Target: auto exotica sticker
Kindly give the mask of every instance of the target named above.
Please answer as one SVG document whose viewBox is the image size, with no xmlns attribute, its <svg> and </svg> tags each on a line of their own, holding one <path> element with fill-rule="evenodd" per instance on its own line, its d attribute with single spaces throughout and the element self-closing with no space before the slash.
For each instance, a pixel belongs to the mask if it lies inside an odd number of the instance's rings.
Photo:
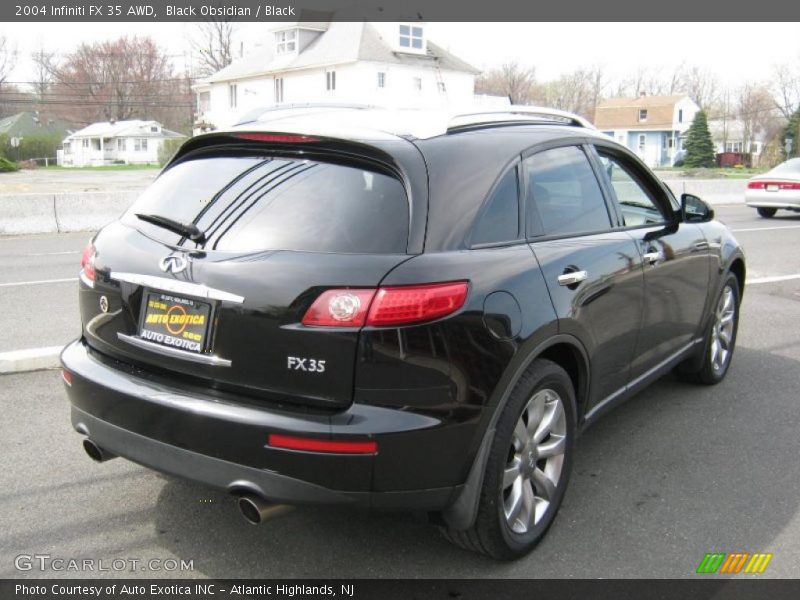
<svg viewBox="0 0 800 600">
<path fill-rule="evenodd" d="M 210 305 L 190 299 L 180 298 L 165 294 L 149 293 L 147 297 L 142 328 L 140 335 L 143 339 L 161 344 L 195 352 L 201 352 L 210 314 Z"/>
</svg>

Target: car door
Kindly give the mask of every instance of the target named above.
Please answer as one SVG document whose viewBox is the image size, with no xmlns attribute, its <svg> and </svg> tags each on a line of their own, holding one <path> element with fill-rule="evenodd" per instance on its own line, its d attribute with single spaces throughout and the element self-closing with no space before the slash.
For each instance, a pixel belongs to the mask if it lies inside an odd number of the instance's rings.
<svg viewBox="0 0 800 600">
<path fill-rule="evenodd" d="M 615 229 L 611 204 L 605 198 L 587 153 L 588 148 L 579 143 L 541 150 L 524 157 L 523 167 L 526 190 L 526 218 L 529 243 L 539 263 L 559 321 L 559 332 L 579 338 L 590 358 L 589 407 L 623 390 L 627 384 L 643 309 L 642 261 L 634 241 L 626 232 Z"/>
<path fill-rule="evenodd" d="M 644 311 L 642 324 L 636 347 L 636 355 L 631 367 L 631 379 L 636 380 L 671 359 L 695 342 L 707 297 L 710 265 L 707 242 L 699 225 L 683 222 L 676 216 L 677 204 L 645 167 L 612 146 L 595 145 L 604 181 L 612 196 L 621 228 L 634 240 L 644 266 Z"/>
</svg>

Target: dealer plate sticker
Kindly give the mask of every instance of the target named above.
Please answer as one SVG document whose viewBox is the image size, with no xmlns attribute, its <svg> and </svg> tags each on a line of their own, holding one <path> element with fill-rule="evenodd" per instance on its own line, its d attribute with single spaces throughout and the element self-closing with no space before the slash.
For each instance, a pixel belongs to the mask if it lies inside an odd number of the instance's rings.
<svg viewBox="0 0 800 600">
<path fill-rule="evenodd" d="M 154 293 L 150 292 L 145 295 L 145 302 L 140 337 L 145 340 L 187 351 L 202 352 L 204 348 L 211 314 L 211 305 L 207 303 L 162 293 Z"/>
</svg>

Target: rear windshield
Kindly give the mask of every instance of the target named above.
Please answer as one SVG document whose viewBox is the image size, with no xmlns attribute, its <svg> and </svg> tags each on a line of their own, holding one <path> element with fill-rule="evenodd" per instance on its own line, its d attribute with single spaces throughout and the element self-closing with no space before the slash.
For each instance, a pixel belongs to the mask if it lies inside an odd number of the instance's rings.
<svg viewBox="0 0 800 600">
<path fill-rule="evenodd" d="M 180 163 L 166 171 L 146 190 L 123 217 L 124 222 L 166 242 L 177 243 L 181 236 L 138 219 L 135 214 L 159 215 L 183 223 L 193 223 L 206 234 L 206 249 L 237 252 L 272 250 L 390 254 L 406 252 L 409 212 L 407 196 L 399 180 L 381 173 L 357 167 L 289 158 L 251 157 L 203 157 Z"/>
</svg>

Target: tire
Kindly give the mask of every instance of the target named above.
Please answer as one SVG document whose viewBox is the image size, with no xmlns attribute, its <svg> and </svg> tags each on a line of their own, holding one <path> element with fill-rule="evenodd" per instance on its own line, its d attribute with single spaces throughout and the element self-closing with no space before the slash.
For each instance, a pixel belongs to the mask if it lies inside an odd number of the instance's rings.
<svg viewBox="0 0 800 600">
<path fill-rule="evenodd" d="M 740 302 L 740 294 L 738 281 L 732 273 L 728 273 L 714 305 L 714 312 L 704 337 L 702 360 L 690 367 L 690 361 L 679 366 L 675 371 L 678 378 L 689 382 L 707 385 L 715 385 L 724 379 L 729 369 L 733 357 L 738 329 Z M 730 322 L 723 318 L 729 316 Z"/>
<path fill-rule="evenodd" d="M 758 207 L 757 212 L 761 217 L 766 218 L 770 218 L 774 217 L 777 211 L 777 208 L 763 207 Z"/>
<path fill-rule="evenodd" d="M 553 362 L 541 359 L 534 362 L 518 382 L 500 416 L 484 473 L 476 520 L 471 529 L 464 531 L 442 529 L 448 540 L 466 549 L 482 553 L 500 560 L 516 559 L 530 552 L 543 537 L 552 524 L 564 497 L 573 462 L 575 431 L 575 393 L 570 378 L 562 368 Z M 549 456 L 539 456 L 543 450 Z"/>
</svg>

